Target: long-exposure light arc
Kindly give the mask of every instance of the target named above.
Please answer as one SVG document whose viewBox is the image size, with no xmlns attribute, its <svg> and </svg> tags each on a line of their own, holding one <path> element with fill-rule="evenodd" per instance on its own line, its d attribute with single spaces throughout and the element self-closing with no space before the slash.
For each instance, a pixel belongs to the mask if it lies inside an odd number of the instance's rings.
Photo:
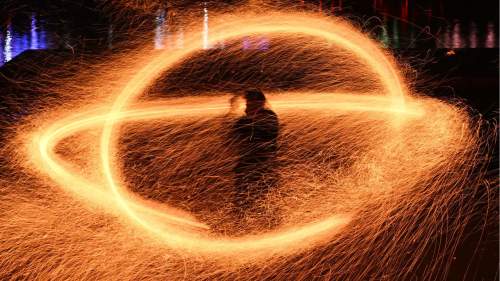
<svg viewBox="0 0 500 281">
<path fill-rule="evenodd" d="M 196 33 L 187 34 L 185 48 L 172 53 L 164 52 L 158 55 L 136 74 L 124 87 L 118 95 L 110 111 L 103 128 L 101 140 L 101 160 L 106 180 L 119 205 L 129 216 L 137 224 L 151 232 L 156 234 L 168 244 L 177 247 L 194 248 L 202 252 L 219 252 L 224 248 L 230 253 L 243 248 L 235 246 L 231 243 L 226 241 L 214 247 L 214 241 L 204 240 L 188 239 L 165 232 L 150 224 L 130 208 L 124 198 L 131 196 L 123 186 L 117 180 L 117 172 L 113 167 L 115 151 L 114 145 L 116 141 L 115 116 L 137 97 L 163 72 L 181 61 L 190 54 L 200 49 L 198 39 L 200 34 Z M 251 21 L 246 21 L 243 28 L 234 28 L 235 22 L 222 19 L 223 24 L 212 26 L 212 30 L 216 35 L 211 38 L 209 42 L 215 42 L 243 36 L 249 34 L 289 33 L 294 34 L 305 34 L 315 37 L 323 38 L 348 50 L 372 68 L 382 82 L 393 102 L 390 106 L 398 108 L 404 107 L 405 90 L 396 71 L 395 67 L 374 42 L 360 34 L 354 33 L 349 39 L 344 38 L 345 34 L 336 30 L 353 31 L 348 25 L 339 23 L 331 24 L 327 21 L 320 21 L 320 23 L 327 24 L 334 30 L 326 31 L 323 27 L 318 29 L 318 19 L 305 16 L 299 19 L 283 14 L 279 15 L 253 16 Z M 251 251 L 263 247 L 261 241 L 252 241 L 246 243 L 244 248 Z M 311 231 L 309 236 L 297 235 L 299 240 L 313 237 L 317 232 Z M 297 240 L 292 239 L 283 240 L 274 240 L 290 245 Z M 359 44 L 356 40 L 360 41 L 366 45 Z M 338 225 L 334 222 L 332 228 Z M 312 19 L 308 23 L 307 19 Z"/>
<path fill-rule="evenodd" d="M 403 78 L 409 65 L 400 70 L 391 50 L 381 47 L 358 27 L 321 15 L 289 9 L 276 13 L 260 4 L 235 10 L 222 6 L 218 12 L 211 9 L 204 42 L 199 6 L 185 10 L 170 22 L 171 8 L 165 8 L 166 37 L 175 32 L 178 25 L 188 34 L 185 48 L 192 50 L 154 50 L 145 25 L 139 34 L 114 43 L 113 52 L 56 60 L 41 75 L 30 78 L 13 100 L 7 90 L 7 109 L 2 129 L 3 143 L 0 153 L 3 175 L 0 179 L 0 279 L 73 280 L 373 280 L 443 280 L 455 275 L 454 270 L 470 253 L 459 249 L 471 241 L 471 227 L 487 235 L 496 221 L 494 203 L 497 179 L 489 174 L 497 127 L 457 99 L 435 98 L 429 79 L 409 81 Z M 279 183 L 242 210 L 235 207 L 236 183 L 235 167 L 241 163 L 243 149 L 232 131 L 235 123 L 246 115 L 243 97 L 233 98 L 247 87 L 259 87 L 267 97 L 266 107 L 279 117 L 278 147 L 268 176 Z M 105 176 L 101 156 L 102 130 L 112 122 L 109 160 L 120 198 L 116 197 Z M 361 55 L 311 33 L 310 29 L 335 33 L 369 53 Z M 145 75 L 128 97 L 115 100 L 138 74 Z M 125 21 L 140 22 L 129 13 L 114 9 Z M 383 76 L 367 63 L 366 55 L 380 64 Z M 119 111 L 109 114 L 114 102 L 120 102 Z M 29 86 L 41 95 L 24 95 Z M 223 41 L 225 31 L 235 36 Z M 388 85 L 395 88 L 395 96 L 390 93 Z M 129 3 L 123 0 L 109 0 L 114 3 Z M 248 25 L 260 28 L 250 32 Z M 292 31 L 294 25 L 303 29 Z"/>
<path fill-rule="evenodd" d="M 96 110 L 90 112 L 77 114 L 61 120 L 44 129 L 42 134 L 33 137 L 32 155 L 39 155 L 45 165 L 39 165 L 57 182 L 63 185 L 69 182 L 74 184 L 67 186 L 73 192 L 92 201 L 110 198 L 110 193 L 94 187 L 95 183 L 91 183 L 82 178 L 77 176 L 77 172 L 65 167 L 70 165 L 56 155 L 55 148 L 61 140 L 86 129 L 97 128 L 103 124 L 108 117 L 105 109 Z M 307 93 L 299 93 L 292 95 L 296 101 L 287 101 L 269 96 L 276 109 L 298 108 L 315 110 L 322 109 L 330 102 L 335 101 L 328 106 L 338 111 L 377 111 L 382 114 L 418 116 L 422 114 L 417 106 L 413 110 L 397 111 L 390 111 L 391 99 L 383 96 L 356 96 L 345 94 L 329 94 L 325 93 L 318 98 L 305 102 L 301 101 L 310 95 Z M 189 116 L 213 114 L 222 114 L 229 109 L 223 97 L 219 103 L 202 104 L 197 107 L 188 107 L 182 108 L 169 106 L 164 102 L 148 104 L 143 108 L 131 109 L 114 116 L 115 122 L 145 121 L 160 118 L 174 118 L 182 116 Z M 308 235 L 321 233 L 328 225 L 341 227 L 349 221 L 347 215 L 333 217 L 329 220 L 300 229 L 288 230 L 287 233 L 296 233 L 292 241 L 282 240 L 283 234 L 252 239 L 252 237 L 214 242 L 207 239 L 202 240 L 205 248 L 221 250 L 229 246 L 231 251 L 239 250 L 244 251 L 263 249 L 272 244 L 274 249 L 279 248 L 280 241 L 287 241 L 282 248 L 284 248 L 294 240 L 304 240 L 306 232 L 304 229 L 312 228 L 319 231 Z M 137 202 L 130 200 L 125 203 L 135 212 L 162 219 L 170 227 L 177 225 L 190 228 L 209 229 L 206 225 L 190 218 L 173 215 L 144 206 Z M 199 240 L 191 237 L 187 240 L 181 236 L 172 241 L 172 245 L 180 244 L 186 246 L 186 241 Z M 104 202 L 96 202 L 102 206 L 109 204 L 109 199 Z M 254 243 L 240 243 L 243 241 L 253 241 Z M 182 235 L 187 236 L 190 234 L 184 231 Z M 82 118 L 81 116 L 90 116 Z"/>
</svg>

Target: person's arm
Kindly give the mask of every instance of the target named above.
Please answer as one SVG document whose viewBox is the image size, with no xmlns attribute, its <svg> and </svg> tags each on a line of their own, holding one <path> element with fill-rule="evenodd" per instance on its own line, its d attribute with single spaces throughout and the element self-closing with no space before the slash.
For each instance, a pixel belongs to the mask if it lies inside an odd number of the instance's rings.
<svg viewBox="0 0 500 281">
<path fill-rule="evenodd" d="M 280 129 L 280 126 L 279 121 L 276 114 L 273 113 L 272 120 L 270 126 L 271 124 L 271 130 L 273 138 L 274 139 L 276 139 L 278 137 Z"/>
<path fill-rule="evenodd" d="M 278 137 L 280 128 L 279 121 L 276 114 L 272 111 L 270 110 L 269 109 L 268 114 L 263 123 L 265 129 L 265 133 L 264 134 L 267 141 L 273 141 Z"/>
</svg>

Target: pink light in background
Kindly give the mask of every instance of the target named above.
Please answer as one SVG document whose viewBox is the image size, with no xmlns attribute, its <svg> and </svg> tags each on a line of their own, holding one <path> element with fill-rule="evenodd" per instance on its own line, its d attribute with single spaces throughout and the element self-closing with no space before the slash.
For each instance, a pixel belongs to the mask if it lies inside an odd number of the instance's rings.
<svg viewBox="0 0 500 281">
<path fill-rule="evenodd" d="M 493 23 L 489 22 L 487 26 L 487 30 L 485 46 L 487 48 L 495 48 L 495 41 L 496 37 L 495 30 Z"/>
</svg>

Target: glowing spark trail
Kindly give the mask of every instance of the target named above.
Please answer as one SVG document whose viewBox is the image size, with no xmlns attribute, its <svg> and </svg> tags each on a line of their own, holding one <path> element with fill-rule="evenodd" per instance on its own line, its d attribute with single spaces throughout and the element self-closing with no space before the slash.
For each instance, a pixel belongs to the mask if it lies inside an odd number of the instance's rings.
<svg viewBox="0 0 500 281">
<path fill-rule="evenodd" d="M 112 146 L 113 125 L 116 117 L 129 101 L 139 94 L 167 68 L 168 68 L 199 47 L 192 43 L 176 54 L 165 53 L 161 54 L 141 70 L 127 83 L 115 102 L 104 125 L 101 144 L 101 157 L 105 175 L 111 190 L 116 199 L 125 212 L 140 225 L 147 229 L 164 237 L 165 241 L 171 245 L 210 251 L 226 251 L 234 253 L 241 248 L 253 251 L 271 247 L 279 247 L 282 242 L 288 247 L 296 243 L 298 239 L 313 238 L 319 230 L 323 230 L 324 226 L 312 225 L 307 231 L 295 232 L 295 235 L 289 234 L 269 240 L 241 243 L 235 245 L 229 242 L 215 243 L 208 241 L 196 241 L 166 232 L 161 232 L 158 227 L 149 223 L 134 212 L 124 200 L 126 189 L 117 184 L 112 166 L 115 150 Z M 348 38 L 345 29 L 349 30 L 347 25 L 343 26 L 339 24 L 322 29 L 318 28 L 318 24 L 329 24 L 328 22 L 310 21 L 309 25 L 297 20 L 295 17 L 269 15 L 264 17 L 254 17 L 242 20 L 245 24 L 245 28 L 229 29 L 225 24 L 213 26 L 215 30 L 222 29 L 226 31 L 212 40 L 216 41 L 239 37 L 253 33 L 303 33 L 313 36 L 319 36 L 351 51 L 356 55 L 367 62 L 380 77 L 393 101 L 390 109 L 404 110 L 404 104 L 403 100 L 404 90 L 393 66 L 385 56 L 373 56 L 377 53 L 374 44 L 362 37 L 352 36 Z M 339 224 L 338 220 L 333 220 L 329 226 L 333 227 Z M 229 22 L 236 25 L 243 26 L 238 22 Z M 194 41 L 188 37 L 187 41 Z M 341 218 L 340 223 L 346 220 Z M 324 30 L 333 30 L 328 32 Z"/>
<path fill-rule="evenodd" d="M 87 88 L 94 92 L 110 94 L 94 104 L 84 106 L 76 113 L 73 106 L 64 105 L 55 113 L 45 113 L 28 118 L 8 147 L 15 147 L 15 152 L 4 150 L 2 154 L 23 159 L 12 166 L 26 171 L 26 176 L 37 178 L 36 183 L 18 180 L 14 193 L 1 194 L 0 231 L 6 242 L 0 241 L 0 265 L 8 275 L 15 277 L 29 276 L 35 279 L 192 280 L 309 280 L 319 276 L 326 280 L 406 280 L 430 247 L 428 241 L 444 235 L 440 256 L 422 272 L 422 280 L 435 280 L 446 274 L 448 257 L 453 253 L 466 221 L 475 210 L 463 190 L 467 186 L 476 187 L 482 175 L 471 176 L 482 154 L 477 129 L 463 108 L 411 94 L 393 58 L 376 43 L 344 21 L 300 13 L 267 11 L 259 14 L 237 13 L 230 15 L 210 13 L 210 37 L 206 17 L 203 27 L 183 30 L 183 49 L 164 49 L 151 53 L 130 53 L 100 68 L 103 74 Z M 260 36 L 280 39 L 294 36 L 318 54 L 329 54 L 305 43 L 306 38 L 323 42 L 357 64 L 357 72 L 351 69 L 323 70 L 332 77 L 354 74 L 369 79 L 367 85 L 378 84 L 363 91 L 337 90 L 314 90 L 266 91 L 270 103 L 283 125 L 278 153 L 280 185 L 239 221 L 232 217 L 232 169 L 236 161 L 231 142 L 224 139 L 227 123 L 238 113 L 227 103 L 231 96 L 223 90 L 205 95 L 165 93 L 168 98 L 151 99 L 148 95 L 160 79 L 175 72 L 176 68 L 214 50 L 203 50 L 222 41 L 231 53 L 231 41 Z M 265 52 L 280 66 L 282 48 L 273 45 Z M 318 60 L 312 59 L 299 66 L 319 69 Z M 25 259 L 17 259 L 25 249 L 33 249 Z M 449 210 L 461 210 L 457 216 L 449 217 Z M 190 73 L 183 76 L 197 75 L 191 64 Z M 37 233 L 36 238 L 29 239 L 28 233 Z M 37 187 L 22 191 L 24 185 Z M 244 59 L 243 53 L 231 54 Z M 309 83 L 322 85 L 319 79 Z M 105 78 L 106 68 L 112 78 Z M 7 190 L 0 181 L 0 191 Z M 326 56 L 327 65 L 334 60 Z M 338 84 L 353 83 L 349 79 Z"/>
</svg>

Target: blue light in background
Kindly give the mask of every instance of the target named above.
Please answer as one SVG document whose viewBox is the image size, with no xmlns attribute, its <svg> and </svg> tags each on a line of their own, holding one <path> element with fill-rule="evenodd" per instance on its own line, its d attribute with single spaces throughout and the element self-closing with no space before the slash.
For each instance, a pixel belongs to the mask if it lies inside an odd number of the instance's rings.
<svg viewBox="0 0 500 281">
<path fill-rule="evenodd" d="M 30 28 L 31 34 L 31 40 L 30 49 L 38 49 L 39 47 L 39 40 L 38 35 L 37 20 L 35 14 L 32 14 L 31 21 L 31 30 Z"/>
<path fill-rule="evenodd" d="M 4 58 L 4 62 L 7 62 L 11 60 L 12 58 L 12 27 L 10 23 L 7 27 L 5 40 L 4 51 L 3 50 Z"/>
<path fill-rule="evenodd" d="M 46 33 L 40 25 L 35 13 L 31 14 L 30 28 L 29 33 L 23 33 L 19 34 L 13 27 L 11 23 L 8 24 L 5 33 L 5 35 L 1 37 L 5 40 L 0 41 L 0 66 L 16 57 L 17 56 L 27 50 L 47 49 Z"/>
</svg>

